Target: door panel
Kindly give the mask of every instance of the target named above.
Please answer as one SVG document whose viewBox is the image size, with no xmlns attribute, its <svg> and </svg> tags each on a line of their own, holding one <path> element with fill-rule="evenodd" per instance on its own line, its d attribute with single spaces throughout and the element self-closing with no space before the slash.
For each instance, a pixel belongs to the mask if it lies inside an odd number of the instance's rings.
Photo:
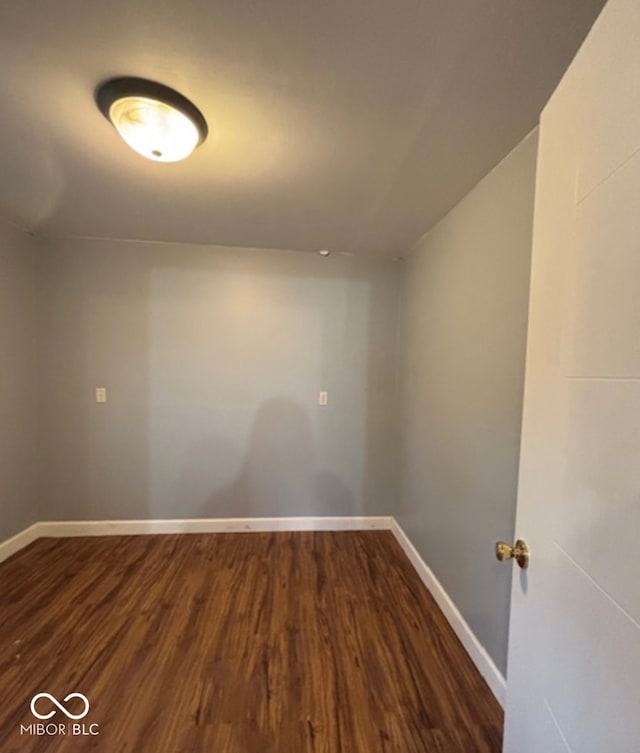
<svg viewBox="0 0 640 753">
<path fill-rule="evenodd" d="M 531 568 L 513 580 L 505 740 L 505 753 L 546 753 L 560 749 L 583 753 L 640 753 L 640 585 L 635 548 L 640 529 L 640 153 L 635 153 L 640 145 L 640 57 L 636 52 L 640 28 L 640 4 L 635 0 L 610 0 L 541 117 L 532 262 L 531 294 L 516 534 L 530 544 Z M 632 44 L 633 55 L 621 49 Z"/>
<path fill-rule="evenodd" d="M 640 100 L 634 74 L 637 70 L 637 30 L 640 23 L 640 4 L 635 0 L 610 0 L 601 20 L 586 42 L 571 70 L 573 78 L 569 92 L 557 92 L 568 101 L 572 96 L 571 107 L 574 117 L 574 138 L 579 145 L 580 159 L 577 188 L 577 200 L 581 200 L 605 179 L 619 168 L 640 146 L 640 134 L 635 126 L 640 118 Z"/>
<path fill-rule="evenodd" d="M 640 674 L 640 651 L 627 650 L 638 643 L 638 628 L 610 597 L 560 546 L 556 544 L 552 565 L 554 577 L 547 604 L 564 606 L 543 628 L 542 643 L 546 656 L 545 663 L 551 671 L 546 678 L 545 697 L 571 749 L 577 753 L 636 752 L 640 738 L 637 685 Z"/>
<path fill-rule="evenodd" d="M 570 749 L 548 703 L 543 699 L 537 698 L 530 703 L 526 727 L 523 728 L 523 743 L 521 750 L 527 751 L 526 742 L 536 736 L 543 738 L 546 742 L 545 753 L 571 753 Z"/>
<path fill-rule="evenodd" d="M 636 154 L 605 181 L 576 208 L 574 234 L 576 253 L 572 273 L 575 301 L 573 345 L 568 373 L 592 376 L 640 376 L 640 309 L 638 305 L 639 283 L 637 276 L 640 228 L 640 152 Z"/>
<path fill-rule="evenodd" d="M 640 622 L 640 579 L 633 558 L 640 531 L 640 425 L 637 412 L 640 401 L 640 381 L 616 381 L 576 380 L 572 387 L 563 490 L 562 497 L 564 504 L 559 507 L 554 527 L 558 544 L 574 558 L 606 592 Z"/>
</svg>

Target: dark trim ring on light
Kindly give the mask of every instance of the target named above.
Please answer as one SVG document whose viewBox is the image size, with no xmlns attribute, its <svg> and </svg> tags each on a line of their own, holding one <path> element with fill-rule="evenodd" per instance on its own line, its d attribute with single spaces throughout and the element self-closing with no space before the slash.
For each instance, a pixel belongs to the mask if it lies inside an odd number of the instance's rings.
<svg viewBox="0 0 640 753">
<path fill-rule="evenodd" d="M 107 119 L 122 133 L 112 118 L 112 109 L 115 103 L 126 98 L 143 98 L 168 107 L 180 113 L 192 123 L 198 133 L 198 139 L 194 148 L 200 145 L 207 138 L 208 128 L 205 118 L 197 107 L 184 96 L 175 90 L 160 83 L 136 77 L 117 77 L 104 82 L 96 89 L 95 98 L 98 108 Z M 160 159 L 153 150 L 148 154 L 127 143 L 149 159 Z"/>
</svg>

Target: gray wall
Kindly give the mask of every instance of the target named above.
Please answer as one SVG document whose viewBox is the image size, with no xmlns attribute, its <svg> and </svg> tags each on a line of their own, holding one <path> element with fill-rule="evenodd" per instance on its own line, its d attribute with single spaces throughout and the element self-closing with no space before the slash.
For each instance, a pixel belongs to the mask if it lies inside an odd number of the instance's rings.
<svg viewBox="0 0 640 753">
<path fill-rule="evenodd" d="M 46 388 L 43 410 L 42 494 L 46 501 L 42 519 L 103 519 L 330 514 L 347 515 L 386 513 L 397 491 L 397 473 L 399 265 L 332 254 L 330 258 L 291 252 L 91 240 L 43 241 L 40 263 L 43 380 Z M 95 404 L 94 388 L 103 385 L 108 389 L 108 403 Z M 329 390 L 329 406 L 317 406 L 317 391 Z"/>
<path fill-rule="evenodd" d="M 495 562 L 492 549 L 496 539 L 513 540 L 524 372 L 537 134 L 533 133 L 504 160 L 464 200 L 419 242 L 407 262 L 403 336 L 403 493 L 399 521 L 503 674 L 506 670 L 510 582 L 512 567 Z"/>
<path fill-rule="evenodd" d="M 35 269 L 35 253 L 33 239 L 15 226 L 0 219 L 0 541 L 10 537 L 37 520 L 36 499 L 37 381 L 37 351 Z"/>
</svg>

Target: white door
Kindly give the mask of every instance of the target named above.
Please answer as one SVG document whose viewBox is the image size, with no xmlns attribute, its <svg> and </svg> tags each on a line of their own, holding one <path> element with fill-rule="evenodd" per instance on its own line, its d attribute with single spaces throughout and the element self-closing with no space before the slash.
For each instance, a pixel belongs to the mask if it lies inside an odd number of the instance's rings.
<svg viewBox="0 0 640 753">
<path fill-rule="evenodd" d="M 532 553 L 529 569 L 514 572 L 504 753 L 640 753 L 640 0 L 610 0 L 541 117 L 534 229 L 531 296 L 516 534 L 526 540 Z"/>
</svg>

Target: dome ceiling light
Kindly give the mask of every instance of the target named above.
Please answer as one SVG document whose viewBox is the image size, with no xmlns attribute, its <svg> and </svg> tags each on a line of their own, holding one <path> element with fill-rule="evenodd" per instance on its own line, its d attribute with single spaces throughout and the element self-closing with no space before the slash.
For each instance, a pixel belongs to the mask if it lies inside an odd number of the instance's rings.
<svg viewBox="0 0 640 753">
<path fill-rule="evenodd" d="M 135 77 L 123 77 L 109 80 L 100 85 L 96 92 L 96 102 L 101 112 L 114 126 L 124 141 L 134 150 L 150 160 L 162 162 L 175 162 L 185 159 L 206 139 L 208 132 L 207 123 L 198 108 L 179 92 L 159 83 Z"/>
</svg>

